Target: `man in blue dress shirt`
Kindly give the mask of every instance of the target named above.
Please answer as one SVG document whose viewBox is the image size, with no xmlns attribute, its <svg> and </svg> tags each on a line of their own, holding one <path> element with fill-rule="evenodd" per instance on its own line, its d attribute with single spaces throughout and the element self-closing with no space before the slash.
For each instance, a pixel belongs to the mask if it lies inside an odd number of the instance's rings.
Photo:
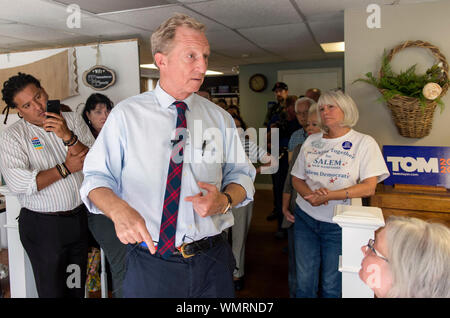
<svg viewBox="0 0 450 318">
<path fill-rule="evenodd" d="M 253 201 L 255 169 L 245 156 L 233 119 L 227 112 L 206 99 L 195 94 L 201 86 L 207 69 L 210 47 L 204 32 L 204 25 L 187 16 L 178 14 L 164 22 L 151 37 L 152 54 L 160 72 L 160 79 L 155 90 L 131 97 L 121 102 L 114 108 L 86 159 L 83 172 L 85 177 L 80 193 L 83 200 L 92 213 L 105 213 L 114 222 L 116 233 L 121 242 L 128 245 L 127 271 L 123 287 L 123 297 L 234 297 L 234 287 L 232 278 L 235 262 L 224 231 L 235 223 L 230 207 L 240 207 Z M 185 115 L 188 133 L 183 136 L 185 141 L 177 215 L 175 219 L 176 229 L 174 251 L 169 257 L 161 255 L 158 249 L 165 198 L 166 188 L 174 147 L 179 141 L 174 136 L 180 114 L 173 102 L 186 104 Z"/>
</svg>

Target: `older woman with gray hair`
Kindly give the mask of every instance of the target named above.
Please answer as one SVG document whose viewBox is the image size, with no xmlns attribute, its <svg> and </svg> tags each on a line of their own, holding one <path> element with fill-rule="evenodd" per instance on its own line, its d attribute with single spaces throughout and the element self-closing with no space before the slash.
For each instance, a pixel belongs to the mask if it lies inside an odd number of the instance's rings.
<svg viewBox="0 0 450 318">
<path fill-rule="evenodd" d="M 294 132 L 291 136 L 288 145 L 288 151 L 290 152 L 289 159 L 290 162 L 292 153 L 297 145 L 301 144 L 304 142 L 308 135 L 306 132 L 307 121 L 308 115 L 308 111 L 311 105 L 315 104 L 315 101 L 313 99 L 306 97 L 302 97 L 297 99 L 294 107 L 297 120 L 302 127 Z"/>
<path fill-rule="evenodd" d="M 376 240 L 369 240 L 368 244 L 362 247 L 364 255 L 359 274 L 360 278 L 372 289 L 377 297 L 406 298 L 450 298 L 450 229 L 443 224 L 426 222 L 417 218 L 395 217 L 389 217 L 386 226 L 377 233 Z"/>
<path fill-rule="evenodd" d="M 341 297 L 341 274 L 338 270 L 342 246 L 342 235 L 341 228 L 332 221 L 334 207 L 339 204 L 350 205 L 350 198 L 367 197 L 375 193 L 376 184 L 388 177 L 389 173 L 378 145 L 372 137 L 352 130 L 358 119 L 358 111 L 356 105 L 350 96 L 340 91 L 328 91 L 318 99 L 318 120 L 323 132 L 313 134 L 306 139 L 291 171 L 293 188 L 297 191 L 294 228 L 295 246 L 295 255 L 297 278 L 297 288 L 296 297 Z"/>
</svg>

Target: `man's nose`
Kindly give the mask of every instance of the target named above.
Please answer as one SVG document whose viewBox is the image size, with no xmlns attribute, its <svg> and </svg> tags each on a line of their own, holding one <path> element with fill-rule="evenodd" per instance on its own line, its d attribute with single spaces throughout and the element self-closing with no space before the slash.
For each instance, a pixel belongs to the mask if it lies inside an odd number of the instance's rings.
<svg viewBox="0 0 450 318">
<path fill-rule="evenodd" d="M 199 60 L 198 58 L 197 67 L 198 71 L 202 73 L 203 74 L 205 74 L 207 70 L 208 65 L 208 61 L 207 58 L 200 58 Z"/>
<path fill-rule="evenodd" d="M 31 104 L 36 110 L 44 111 L 46 110 L 44 106 L 45 105 L 43 105 L 38 101 L 32 101 Z"/>
</svg>

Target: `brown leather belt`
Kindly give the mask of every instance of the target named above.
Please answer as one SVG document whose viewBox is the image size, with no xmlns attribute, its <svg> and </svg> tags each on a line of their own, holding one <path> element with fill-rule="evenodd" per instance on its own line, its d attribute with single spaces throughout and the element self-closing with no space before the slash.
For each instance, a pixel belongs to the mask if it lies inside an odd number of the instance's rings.
<svg viewBox="0 0 450 318">
<path fill-rule="evenodd" d="M 194 242 L 188 243 L 183 243 L 179 248 L 178 246 L 172 255 L 177 256 L 181 256 L 184 258 L 189 258 L 198 254 L 206 251 L 216 246 L 221 242 L 226 240 L 226 232 L 219 233 L 220 234 L 202 239 Z M 143 249 L 148 250 L 148 248 L 144 241 L 137 246 Z"/>
<path fill-rule="evenodd" d="M 185 258 L 189 258 L 199 253 L 204 252 L 216 246 L 224 240 L 224 234 L 220 232 L 220 234 L 197 241 L 189 243 L 184 243 L 179 247 L 177 249 L 180 254 Z M 178 254 L 177 252 L 174 252 L 174 256 Z"/>
</svg>

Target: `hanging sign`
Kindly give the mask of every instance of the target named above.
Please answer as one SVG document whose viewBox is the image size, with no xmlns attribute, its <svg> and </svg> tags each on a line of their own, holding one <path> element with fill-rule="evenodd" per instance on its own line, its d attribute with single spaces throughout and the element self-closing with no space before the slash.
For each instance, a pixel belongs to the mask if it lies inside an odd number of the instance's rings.
<svg viewBox="0 0 450 318">
<path fill-rule="evenodd" d="M 113 85 L 114 85 L 116 77 L 114 71 L 104 66 L 100 65 L 96 65 L 83 73 L 83 81 L 85 85 L 94 89 L 95 90 L 104 90 Z"/>
<path fill-rule="evenodd" d="M 383 146 L 383 155 L 390 173 L 390 177 L 384 180 L 384 184 L 392 185 L 393 184 L 414 184 L 440 186 L 450 188 L 450 147 L 407 146 Z"/>
</svg>

